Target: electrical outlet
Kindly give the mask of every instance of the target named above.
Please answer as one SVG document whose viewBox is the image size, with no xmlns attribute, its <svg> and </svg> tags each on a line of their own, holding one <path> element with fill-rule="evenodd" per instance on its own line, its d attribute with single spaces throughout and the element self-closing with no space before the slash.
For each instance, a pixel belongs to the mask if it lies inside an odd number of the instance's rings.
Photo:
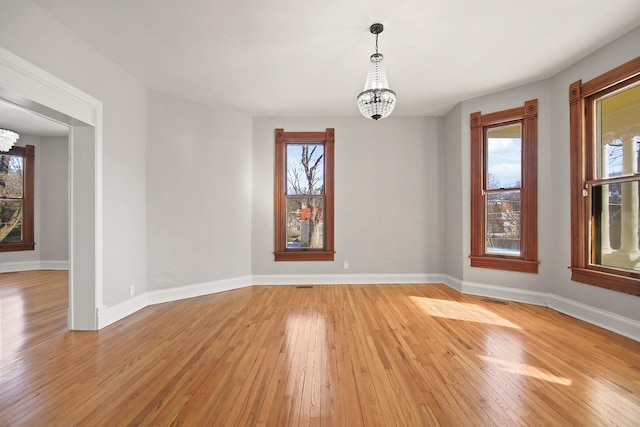
<svg viewBox="0 0 640 427">
<path fill-rule="evenodd" d="M 129 293 L 131 297 L 132 296 L 133 296 L 135 292 L 135 288 L 134 285 L 130 285 Z"/>
<path fill-rule="evenodd" d="M 349 269 L 350 265 L 349 266 L 349 261 L 344 261 L 344 269 Z"/>
</svg>

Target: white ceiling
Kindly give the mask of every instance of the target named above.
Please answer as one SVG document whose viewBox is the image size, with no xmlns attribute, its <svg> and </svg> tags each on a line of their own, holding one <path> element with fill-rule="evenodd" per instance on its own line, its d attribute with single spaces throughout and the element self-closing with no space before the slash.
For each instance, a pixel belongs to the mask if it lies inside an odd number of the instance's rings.
<svg viewBox="0 0 640 427">
<path fill-rule="evenodd" d="M 379 40 L 379 51 L 384 54 L 390 87 L 397 93 L 396 115 L 443 115 L 462 100 L 549 77 L 637 26 L 640 21 L 640 0 L 634 0 L 379 0 L 91 0 L 33 0 L 39 5 L 102 53 L 149 87 L 161 92 L 216 106 L 222 106 L 258 115 L 357 115 L 356 96 L 364 87 L 369 55 L 375 50 L 375 37 L 368 31 L 373 22 L 382 22 L 386 27 Z"/>
<path fill-rule="evenodd" d="M 10 129 L 20 134 L 26 134 L 38 136 L 67 136 L 69 129 L 68 127 L 17 106 L 11 103 L 0 100 L 0 128 Z"/>
</svg>

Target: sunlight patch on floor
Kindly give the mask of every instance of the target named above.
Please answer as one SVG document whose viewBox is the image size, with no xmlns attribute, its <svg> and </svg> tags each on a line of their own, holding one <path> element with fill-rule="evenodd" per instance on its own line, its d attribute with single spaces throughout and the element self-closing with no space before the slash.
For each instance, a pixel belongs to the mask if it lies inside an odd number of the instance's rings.
<svg viewBox="0 0 640 427">
<path fill-rule="evenodd" d="M 566 386 L 570 386 L 572 384 L 572 380 L 568 378 L 558 376 L 542 368 L 539 368 L 531 365 L 499 359 L 482 355 L 478 355 L 479 358 L 486 362 L 496 366 L 500 371 L 534 378 Z"/>
<path fill-rule="evenodd" d="M 453 301 L 412 296 L 411 299 L 423 310 L 429 315 L 451 319 L 483 323 L 500 326 L 521 329 L 519 326 L 503 318 L 489 310 L 476 304 L 464 303 Z"/>
</svg>

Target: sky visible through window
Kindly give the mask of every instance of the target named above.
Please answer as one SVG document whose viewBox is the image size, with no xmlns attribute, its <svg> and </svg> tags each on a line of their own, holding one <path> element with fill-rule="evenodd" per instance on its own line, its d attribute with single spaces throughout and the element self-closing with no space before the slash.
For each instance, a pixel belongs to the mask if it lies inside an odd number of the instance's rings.
<svg viewBox="0 0 640 427">
<path fill-rule="evenodd" d="M 487 168 L 489 174 L 496 183 L 488 188 L 510 188 L 519 186 L 521 179 L 521 138 L 488 138 L 488 163 Z"/>
<path fill-rule="evenodd" d="M 303 145 L 293 144 L 287 145 L 287 194 L 321 194 L 324 182 L 324 165 L 323 160 L 319 163 L 313 174 L 313 183 L 311 191 L 310 190 L 305 168 L 302 163 Z M 324 154 L 324 148 L 322 145 L 308 144 L 304 144 L 309 148 L 308 155 L 310 156 L 309 161 L 309 167 L 313 166 Z"/>
</svg>

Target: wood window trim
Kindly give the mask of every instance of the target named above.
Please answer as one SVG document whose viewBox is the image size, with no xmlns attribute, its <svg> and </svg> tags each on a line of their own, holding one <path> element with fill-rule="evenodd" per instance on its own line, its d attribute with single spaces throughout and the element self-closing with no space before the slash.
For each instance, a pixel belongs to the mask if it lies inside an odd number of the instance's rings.
<svg viewBox="0 0 640 427">
<path fill-rule="evenodd" d="M 537 273 L 539 262 L 537 258 L 537 130 L 538 99 L 525 101 L 524 106 L 487 114 L 479 112 L 472 113 L 470 117 L 471 142 L 471 266 L 528 273 Z M 485 250 L 485 237 L 486 195 L 483 190 L 486 164 L 485 153 L 485 129 L 489 126 L 509 123 L 519 121 L 522 125 L 522 172 L 521 195 L 521 256 L 511 256 L 487 254 Z"/>
<path fill-rule="evenodd" d="M 35 250 L 34 231 L 34 166 L 35 148 L 31 144 L 24 147 L 13 147 L 6 154 L 23 156 L 24 162 L 23 195 L 23 213 L 22 226 L 23 240 L 19 242 L 0 243 L 0 252 L 20 251 L 31 250 Z"/>
<path fill-rule="evenodd" d="M 588 154 L 592 146 L 591 136 L 587 129 L 586 111 L 589 101 L 587 99 L 618 85 L 624 86 L 640 75 L 640 56 L 584 83 L 580 79 L 569 86 L 570 132 L 570 162 L 571 244 L 571 262 L 572 280 L 583 283 L 633 295 L 640 296 L 640 273 L 609 267 L 589 264 L 590 253 L 589 249 L 590 239 L 589 221 L 590 211 L 589 203 L 590 197 L 583 197 L 586 182 L 593 178 L 593 155 Z"/>
<path fill-rule="evenodd" d="M 275 196 L 274 205 L 275 261 L 334 261 L 334 149 L 335 133 L 333 128 L 327 128 L 325 132 L 286 132 L 282 129 L 276 129 L 276 149 L 274 190 Z M 325 162 L 324 167 L 324 191 L 325 195 L 324 204 L 324 227 L 325 249 L 291 249 L 286 247 L 286 153 L 286 147 L 288 143 L 315 143 L 324 145 Z"/>
</svg>

